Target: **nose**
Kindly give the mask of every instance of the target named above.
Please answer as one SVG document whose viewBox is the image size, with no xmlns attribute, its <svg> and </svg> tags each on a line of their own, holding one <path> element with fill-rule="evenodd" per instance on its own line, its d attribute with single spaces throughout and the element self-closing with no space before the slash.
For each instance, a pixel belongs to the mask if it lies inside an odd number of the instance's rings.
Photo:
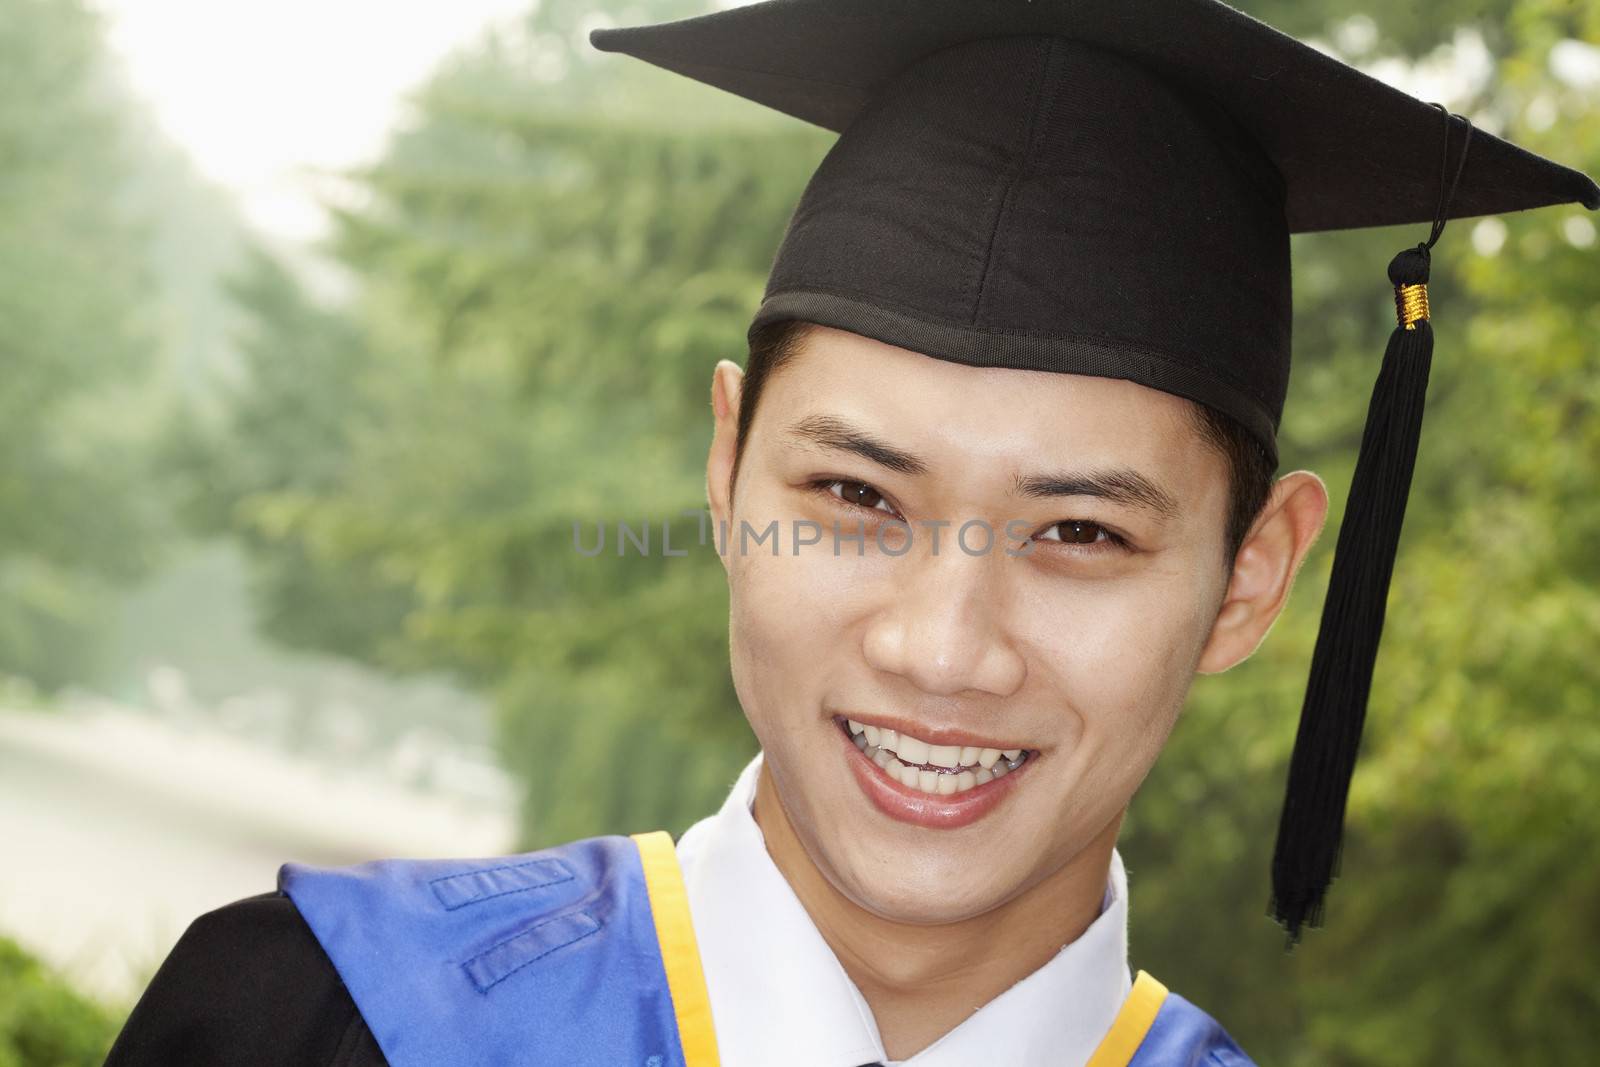
<svg viewBox="0 0 1600 1067">
<path fill-rule="evenodd" d="M 874 669 L 901 676 L 926 693 L 947 697 L 970 691 L 1009 697 L 1020 689 L 1026 673 L 1026 662 L 1009 639 L 1004 622 L 1003 588 L 992 555 L 969 556 L 959 552 L 904 560 L 896 595 L 872 619 L 862 640 L 865 659 Z"/>
</svg>

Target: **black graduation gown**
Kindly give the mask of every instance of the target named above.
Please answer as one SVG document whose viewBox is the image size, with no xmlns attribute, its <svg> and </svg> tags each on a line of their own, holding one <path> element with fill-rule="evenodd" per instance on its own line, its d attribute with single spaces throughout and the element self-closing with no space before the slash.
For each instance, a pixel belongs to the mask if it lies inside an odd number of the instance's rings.
<svg viewBox="0 0 1600 1067">
<path fill-rule="evenodd" d="M 387 1062 L 332 964 L 293 902 L 279 892 L 268 892 L 237 901 L 195 919 L 164 962 L 132 1012 L 109 1055 L 107 1067 L 386 1067 Z"/>
</svg>

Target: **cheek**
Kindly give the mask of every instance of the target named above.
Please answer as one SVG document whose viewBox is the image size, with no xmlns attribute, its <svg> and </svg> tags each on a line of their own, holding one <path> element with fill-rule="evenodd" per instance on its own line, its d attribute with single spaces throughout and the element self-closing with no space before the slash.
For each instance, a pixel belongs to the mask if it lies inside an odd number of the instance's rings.
<svg viewBox="0 0 1600 1067">
<path fill-rule="evenodd" d="M 735 689 L 761 741 L 770 742 L 786 707 L 815 711 L 835 679 L 847 677 L 854 666 L 859 666 L 859 650 L 852 646 L 855 623 L 865 609 L 874 577 L 872 557 L 856 558 L 854 545 L 846 543 L 836 558 L 826 533 L 822 544 L 805 546 L 794 556 L 788 521 L 780 525 L 779 554 L 773 556 L 770 542 L 742 553 L 736 539 L 729 544 L 730 651 Z"/>
<path fill-rule="evenodd" d="M 770 566 L 737 557 L 736 550 L 730 548 L 730 606 L 729 629 L 730 662 L 735 692 L 760 742 L 765 746 L 771 741 L 765 728 L 769 705 L 768 692 L 788 688 L 783 678 L 790 670 L 785 661 L 786 655 L 799 654 L 792 642 L 794 629 L 784 617 L 763 609 L 772 597 Z"/>
<path fill-rule="evenodd" d="M 863 544 L 852 538 L 859 520 L 839 517 L 834 511 L 780 490 L 763 492 L 752 489 L 743 512 L 728 532 L 726 547 L 729 570 L 731 623 L 749 643 L 751 651 L 780 661 L 793 654 L 823 644 L 843 644 L 842 636 L 894 588 L 896 559 L 879 552 L 869 531 Z M 757 535 L 766 535 L 771 528 L 776 533 L 758 544 Z M 832 524 L 840 523 L 843 536 L 836 536 Z M 741 537 L 742 524 L 748 524 L 749 535 Z"/>
<path fill-rule="evenodd" d="M 1067 583 L 1033 596 L 1028 613 L 1038 622 L 1029 628 L 1030 659 L 1042 669 L 1075 717 L 1085 747 L 1117 763 L 1139 764 L 1158 751 L 1182 704 L 1210 628 L 1211 592 L 1193 561 L 1161 567 L 1127 580 Z"/>
</svg>

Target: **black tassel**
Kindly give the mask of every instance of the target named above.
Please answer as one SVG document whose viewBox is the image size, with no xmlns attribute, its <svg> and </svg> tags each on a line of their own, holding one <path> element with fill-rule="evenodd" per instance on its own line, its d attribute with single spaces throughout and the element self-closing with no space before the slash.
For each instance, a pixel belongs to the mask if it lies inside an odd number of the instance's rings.
<svg viewBox="0 0 1600 1067">
<path fill-rule="evenodd" d="M 1390 337 L 1374 389 L 1347 504 L 1341 526 L 1290 768 L 1273 861 L 1271 913 L 1285 928 L 1292 948 L 1305 926 L 1321 925 L 1325 895 L 1338 867 L 1347 797 L 1362 734 L 1375 659 L 1383 626 L 1387 596 L 1417 451 L 1434 344 L 1427 299 L 1431 249 L 1443 232 L 1451 199 L 1466 163 L 1473 124 L 1436 103 L 1444 119 L 1438 203 L 1428 240 L 1395 256 L 1388 269 L 1395 290 L 1398 325 Z M 1452 118 L 1462 118 L 1464 134 L 1454 176 L 1447 184 Z"/>
<path fill-rule="evenodd" d="M 1360 741 L 1391 576 L 1418 447 L 1434 339 L 1428 319 L 1397 326 L 1390 337 L 1371 400 L 1359 455 L 1339 536 L 1292 759 L 1273 863 L 1273 915 L 1286 928 L 1292 945 L 1304 925 L 1320 925 L 1325 891 L 1336 873 L 1347 795 Z M 1396 255 L 1388 270 L 1400 303 L 1407 300 L 1425 310 L 1425 288 L 1429 272 L 1429 249 L 1423 244 Z"/>
</svg>

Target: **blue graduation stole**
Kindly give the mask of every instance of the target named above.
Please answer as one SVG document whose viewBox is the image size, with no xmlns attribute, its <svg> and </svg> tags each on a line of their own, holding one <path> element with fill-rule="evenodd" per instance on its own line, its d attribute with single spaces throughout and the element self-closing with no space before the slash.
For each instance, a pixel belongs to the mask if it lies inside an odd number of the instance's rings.
<svg viewBox="0 0 1600 1067">
<path fill-rule="evenodd" d="M 478 860 L 383 860 L 340 869 L 284 864 L 277 878 L 329 957 L 391 1067 L 483 1067 L 558 1064 L 569 1067 L 719 1067 L 709 1002 L 673 841 L 667 832 L 587 838 L 532 853 Z M 1211 1017 L 1142 971 L 1088 1067 L 1249 1067 L 1249 1061 Z"/>
<path fill-rule="evenodd" d="M 672 838 L 666 832 L 589 838 L 532 853 L 486 860 L 385 860 L 344 868 L 314 868 L 291 863 L 279 869 L 278 888 L 291 898 L 332 962 L 391 1067 L 482 1067 L 513 1064 L 612 1065 L 619 1067 L 718 1067 L 709 1005 Z"/>
<path fill-rule="evenodd" d="M 1255 1067 L 1253 1063 L 1214 1019 L 1182 996 L 1173 993 L 1142 969 L 1111 1028 L 1086 1067 Z"/>
</svg>

